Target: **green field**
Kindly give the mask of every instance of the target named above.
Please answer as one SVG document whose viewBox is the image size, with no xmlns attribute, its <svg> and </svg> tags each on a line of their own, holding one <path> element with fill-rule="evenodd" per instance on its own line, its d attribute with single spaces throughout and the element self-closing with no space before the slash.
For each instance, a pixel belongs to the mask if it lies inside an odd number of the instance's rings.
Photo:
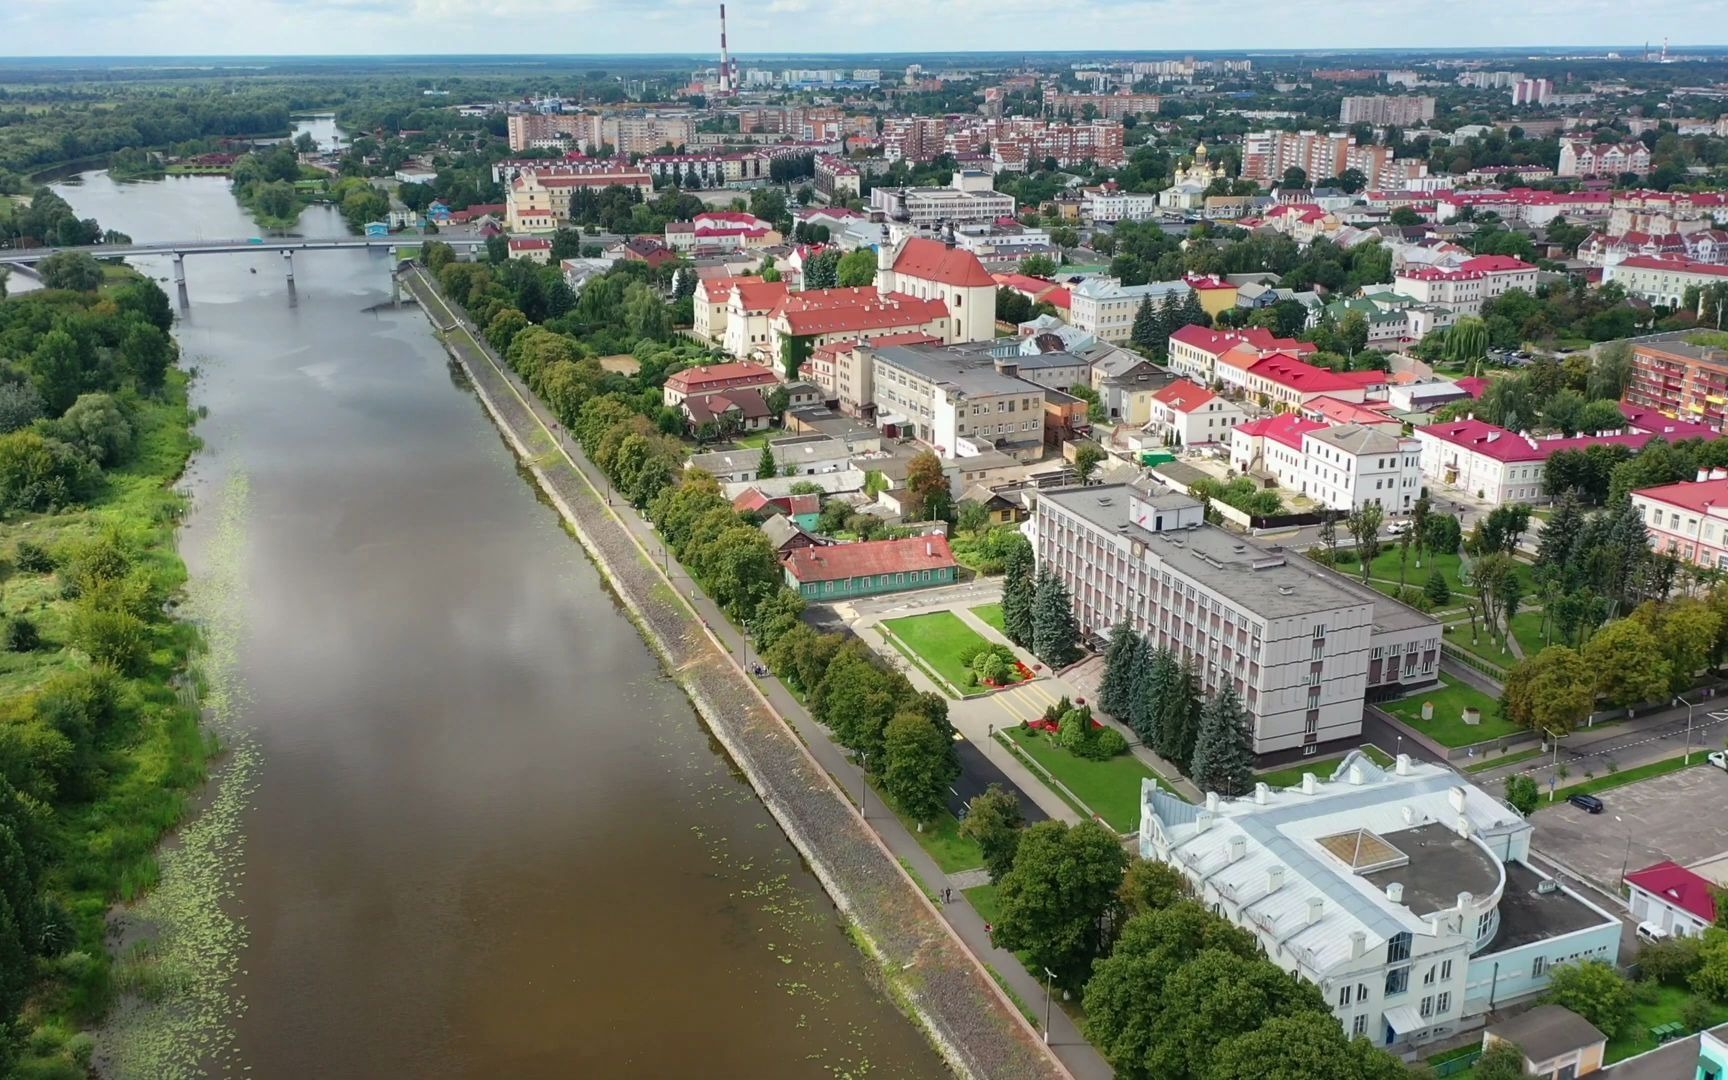
<svg viewBox="0 0 1728 1080">
<path fill-rule="evenodd" d="M 1174 789 L 1131 754 L 1123 754 L 1104 761 L 1094 761 L 1079 757 L 1056 745 L 1051 737 L 1022 727 L 1007 728 L 1006 734 L 1025 754 L 1071 791 L 1085 806 L 1120 833 L 1139 829 L 1141 780 L 1152 778 L 1168 791 Z"/>
<path fill-rule="evenodd" d="M 1006 629 L 1001 603 L 991 603 L 974 607 L 970 609 L 973 615 L 983 622 L 1005 635 Z"/>
<path fill-rule="evenodd" d="M 946 610 L 882 622 L 883 626 L 921 661 L 949 683 L 956 693 L 965 694 L 970 671 L 964 659 L 986 647 L 988 643 L 956 615 Z"/>
<path fill-rule="evenodd" d="M 1649 1000 L 1636 1003 L 1624 1030 L 1607 1044 L 1605 1062 L 1612 1063 L 1656 1048 L 1658 1044 L 1650 1034 L 1650 1028 L 1680 1020 L 1683 1007 L 1693 995 L 1686 989 L 1669 986 L 1657 986 L 1652 989 L 1638 987 L 1640 997 L 1648 996 Z M 1710 1022 L 1712 1026 L 1728 1022 L 1728 1006 L 1712 1004 Z"/>
<path fill-rule="evenodd" d="M 1382 708 L 1442 744 L 1451 747 L 1465 746 L 1516 734 L 1524 730 L 1515 724 L 1499 718 L 1497 702 L 1485 694 L 1443 673 L 1440 677 L 1440 685 L 1405 698 L 1381 704 Z M 1461 718 L 1462 708 L 1473 705 L 1482 711 L 1481 723 L 1467 726 Z M 1424 702 L 1434 703 L 1434 720 L 1421 720 L 1421 708 Z"/>
<path fill-rule="evenodd" d="M 1518 658 L 1508 649 L 1504 649 L 1499 638 L 1479 627 L 1473 636 L 1471 623 L 1466 621 L 1447 625 L 1444 629 L 1444 639 L 1452 645 L 1501 669 L 1507 669 L 1517 663 Z"/>
</svg>

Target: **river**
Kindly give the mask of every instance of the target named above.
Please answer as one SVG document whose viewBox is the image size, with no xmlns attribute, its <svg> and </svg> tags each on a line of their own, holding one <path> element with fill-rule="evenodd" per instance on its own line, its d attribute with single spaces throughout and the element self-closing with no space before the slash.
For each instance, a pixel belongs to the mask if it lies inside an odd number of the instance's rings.
<svg viewBox="0 0 1728 1080">
<path fill-rule="evenodd" d="M 247 764 L 209 846 L 233 861 L 230 873 L 201 883 L 185 859 L 169 862 L 163 891 L 212 908 L 167 920 L 209 963 L 178 992 L 122 1010 L 110 1072 L 172 1075 L 201 1036 L 211 1074 L 257 1077 L 775 1077 L 947 1075 L 920 1033 L 881 993 L 827 898 L 743 780 L 729 766 L 550 509 L 541 504 L 417 310 L 388 308 L 390 263 L 381 251 L 296 255 L 297 301 L 290 306 L 279 255 L 192 256 L 186 262 L 190 306 L 176 330 L 208 417 L 187 483 L 195 504 L 181 541 L 195 578 L 231 568 L 237 753 Z M 249 235 L 255 231 L 217 177 L 118 184 L 94 172 L 56 188 L 79 211 L 140 241 Z M 314 206 L 301 221 L 306 236 L 344 235 L 334 211 Z M 140 260 L 145 272 L 167 279 L 167 260 Z"/>
</svg>

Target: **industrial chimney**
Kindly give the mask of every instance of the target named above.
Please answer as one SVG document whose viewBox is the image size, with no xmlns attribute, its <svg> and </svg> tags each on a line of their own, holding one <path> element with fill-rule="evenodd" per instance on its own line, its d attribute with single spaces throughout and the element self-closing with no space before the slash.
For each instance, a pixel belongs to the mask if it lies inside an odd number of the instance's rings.
<svg viewBox="0 0 1728 1080">
<path fill-rule="evenodd" d="M 723 2 L 720 6 L 720 43 L 719 94 L 729 95 L 737 91 L 728 49 L 725 22 L 725 6 Z"/>
</svg>

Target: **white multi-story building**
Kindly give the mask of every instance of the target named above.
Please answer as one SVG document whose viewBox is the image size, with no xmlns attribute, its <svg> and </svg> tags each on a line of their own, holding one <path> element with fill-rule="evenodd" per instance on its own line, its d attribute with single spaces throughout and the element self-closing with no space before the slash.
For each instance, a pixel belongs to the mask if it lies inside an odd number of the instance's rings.
<svg viewBox="0 0 1728 1080">
<path fill-rule="evenodd" d="M 1545 500 L 1544 481 L 1545 463 L 1552 454 L 1562 451 L 1584 449 L 1592 445 L 1623 445 L 1636 452 L 1653 436 L 1648 432 L 1537 438 L 1474 419 L 1433 424 L 1413 429 L 1419 444 L 1422 475 L 1433 482 L 1456 488 L 1494 506 L 1516 503 L 1538 503 Z"/>
<path fill-rule="evenodd" d="M 1071 290 L 1070 325 L 1092 334 L 1101 341 L 1119 343 L 1129 341 L 1134 320 L 1143 300 L 1149 298 L 1154 307 L 1161 306 L 1166 296 L 1173 294 L 1180 302 L 1191 289 L 1184 281 L 1151 282 L 1136 286 L 1125 286 L 1117 278 L 1095 277 L 1086 280 Z"/>
<path fill-rule="evenodd" d="M 891 220 L 907 223 L 921 229 L 931 229 L 946 225 L 983 224 L 1014 215 L 1015 205 L 1012 197 L 992 189 L 990 173 L 961 170 L 955 173 L 951 186 L 932 188 L 900 188 L 878 187 L 871 191 L 871 209 L 882 213 Z"/>
<path fill-rule="evenodd" d="M 1470 258 L 1455 268 L 1433 266 L 1409 267 L 1395 275 L 1393 290 L 1422 304 L 1437 305 L 1458 314 L 1478 314 L 1484 302 L 1514 288 L 1534 293 L 1537 279 L 1537 267 L 1513 257 L 1496 255 Z"/>
<path fill-rule="evenodd" d="M 1246 420 L 1246 415 L 1238 404 L 1188 380 L 1178 380 L 1152 394 L 1146 431 L 1170 445 L 1192 446 L 1223 443 L 1229 440 L 1232 429 Z"/>
<path fill-rule="evenodd" d="M 1192 666 L 1208 695 L 1231 683 L 1252 721 L 1255 753 L 1314 754 L 1323 745 L 1360 737 L 1363 698 L 1369 689 L 1433 683 L 1438 677 L 1440 631 L 1436 620 L 1304 560 L 1203 523 L 1203 506 L 1189 496 L 1116 483 L 1041 492 L 1034 523 L 1035 557 L 1067 585 L 1082 633 L 1105 636 L 1124 619 L 1156 648 L 1167 649 Z"/>
<path fill-rule="evenodd" d="M 1644 175 L 1650 171 L 1650 151 L 1638 141 L 1597 145 L 1583 140 L 1562 140 L 1556 175 L 1562 177 L 1615 177 L 1628 172 Z"/>
<path fill-rule="evenodd" d="M 894 346 L 856 349 L 871 365 L 876 424 L 893 434 L 915 438 L 932 446 L 943 457 L 963 456 L 968 445 L 987 444 L 1009 451 L 1043 447 L 1045 389 L 1018 377 L 1015 356 L 983 363 L 973 356 L 938 346 Z"/>
<path fill-rule="evenodd" d="M 1156 218 L 1159 213 L 1159 196 L 1154 193 L 1132 193 L 1123 191 L 1113 186 L 1086 188 L 1083 192 L 1082 213 L 1087 219 L 1095 223 L 1112 224 L 1122 221 L 1142 221 Z"/>
<path fill-rule="evenodd" d="M 1416 126 L 1435 118 L 1436 99 L 1431 96 L 1371 95 L 1367 96 L 1346 96 L 1341 100 L 1340 123 L 1346 125 L 1365 123 L 1377 126 L 1394 125 L 1402 127 Z"/>
<path fill-rule="evenodd" d="M 1368 505 L 1380 506 L 1387 514 L 1407 514 L 1421 495 L 1420 445 L 1414 438 L 1402 438 L 1380 430 L 1356 424 L 1344 424 L 1310 432 L 1304 438 L 1307 486 L 1304 493 L 1330 508 L 1352 512 Z"/>
<path fill-rule="evenodd" d="M 1544 991 L 1556 966 L 1592 958 L 1614 963 L 1622 930 L 1618 919 L 1534 868 L 1528 861 L 1532 826 L 1523 816 L 1445 767 L 1400 756 L 1387 770 L 1353 750 L 1324 779 L 1310 772 L 1299 786 L 1274 791 L 1262 782 L 1247 796 L 1190 805 L 1146 782 L 1142 790 L 1140 849 L 1143 857 L 1171 865 L 1191 883 L 1200 902 L 1254 936 L 1271 962 L 1318 987 L 1346 1034 L 1396 1049 L 1427 1043 L 1465 1031 L 1481 1014 Z"/>
</svg>

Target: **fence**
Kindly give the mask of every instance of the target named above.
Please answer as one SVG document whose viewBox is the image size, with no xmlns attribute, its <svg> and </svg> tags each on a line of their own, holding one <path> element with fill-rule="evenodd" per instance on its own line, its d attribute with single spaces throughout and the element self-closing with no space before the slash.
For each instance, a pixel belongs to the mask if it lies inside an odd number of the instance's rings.
<svg viewBox="0 0 1728 1080">
<path fill-rule="evenodd" d="M 1441 644 L 1443 656 L 1470 667 L 1499 682 L 1504 682 L 1508 672 L 1503 668 L 1470 652 L 1442 638 Z"/>
<path fill-rule="evenodd" d="M 1470 1069 L 1482 1055 L 1482 1051 L 1477 1049 L 1465 1054 L 1429 1066 L 1429 1070 L 1432 1077 L 1441 1078 L 1459 1074 Z"/>
</svg>

